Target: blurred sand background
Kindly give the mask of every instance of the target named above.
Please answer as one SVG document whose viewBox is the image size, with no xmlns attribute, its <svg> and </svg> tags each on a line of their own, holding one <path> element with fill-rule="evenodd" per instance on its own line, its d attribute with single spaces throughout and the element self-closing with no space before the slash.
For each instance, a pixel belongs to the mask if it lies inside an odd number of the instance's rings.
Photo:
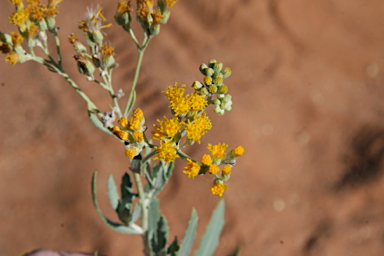
<svg viewBox="0 0 384 256">
<path fill-rule="evenodd" d="M 197 67 L 213 57 L 231 68 L 233 73 L 226 81 L 233 99 L 233 110 L 222 117 L 210 113 L 214 127 L 202 140 L 202 144 L 192 147 L 187 153 L 198 158 L 207 151 L 206 143 L 225 142 L 231 146 L 244 145 L 246 152 L 236 165 L 224 196 L 226 204 L 226 223 L 216 255 L 229 255 L 238 245 L 242 246 L 242 255 L 346 255 L 384 255 L 384 189 L 383 168 L 384 140 L 384 2 L 379 0 L 365 1 L 262 0 L 258 1 L 203 0 L 181 1 L 174 6 L 169 22 L 151 42 L 144 57 L 142 73 L 139 80 L 137 106 L 143 109 L 149 126 L 164 115 L 169 115 L 167 99 L 159 92 L 175 82 L 190 84 L 195 80 L 203 80 Z M 117 183 L 128 168 L 129 161 L 123 154 L 124 147 L 116 140 L 101 132 L 88 120 L 85 103 L 64 79 L 33 62 L 12 66 L 2 60 L 0 66 L 0 255 L 18 255 L 37 248 L 93 252 L 111 255 L 141 255 L 141 238 L 113 232 L 101 221 L 91 202 L 90 183 L 93 170 L 99 170 L 98 191 L 101 208 L 109 218 L 116 220 L 106 195 L 106 178 L 112 173 Z M 182 239 L 193 206 L 199 216 L 198 239 L 202 234 L 219 197 L 209 195 L 213 177 L 203 176 L 192 180 L 182 173 L 184 163 L 179 162 L 169 185 L 161 194 L 161 208 L 171 226 L 170 241 L 176 235 Z M 104 111 L 109 110 L 110 100 L 105 92 L 79 75 L 72 57 L 74 53 L 66 38 L 72 31 L 81 36 L 76 24 L 83 18 L 87 6 L 99 4 L 104 7 L 103 14 L 112 23 L 117 1 L 67 1 L 61 3 L 58 19 L 65 69 Z M 116 47 L 116 59 L 120 66 L 114 73 L 114 85 L 127 91 L 131 82 L 137 54 L 129 35 L 115 24 L 106 30 L 106 39 Z M 9 33 L 16 29 L 7 20 L 14 7 L 8 0 L 0 0 L 0 30 Z"/>
</svg>

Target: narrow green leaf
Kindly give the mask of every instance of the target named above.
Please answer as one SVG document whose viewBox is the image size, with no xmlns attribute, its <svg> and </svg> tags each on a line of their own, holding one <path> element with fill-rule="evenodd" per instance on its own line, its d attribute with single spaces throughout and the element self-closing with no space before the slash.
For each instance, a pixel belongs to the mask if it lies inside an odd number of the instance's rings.
<svg viewBox="0 0 384 256">
<path fill-rule="evenodd" d="M 92 178 L 92 196 L 94 205 L 100 217 L 101 217 L 105 224 L 106 224 L 113 229 L 118 232 L 124 233 L 127 234 L 142 234 L 143 230 L 138 226 L 134 224 L 132 224 L 129 226 L 125 226 L 118 223 L 113 222 L 105 217 L 102 213 L 101 209 L 99 207 L 97 200 L 96 184 L 97 176 L 97 171 L 95 171 Z"/>
<path fill-rule="evenodd" d="M 102 122 L 98 117 L 97 115 L 93 110 L 89 109 L 88 110 L 88 114 L 90 119 L 96 127 L 100 129 L 102 131 L 112 136 L 114 136 L 112 132 L 104 126 Z"/>
<path fill-rule="evenodd" d="M 157 225 L 161 215 L 160 213 L 159 204 L 159 200 L 156 198 L 154 198 L 150 204 L 149 208 L 148 217 L 148 231 L 153 233 L 156 232 L 157 228 Z"/>
<path fill-rule="evenodd" d="M 201 239 L 199 247 L 195 253 L 194 255 L 197 256 L 202 256 L 200 255 L 208 256 L 213 255 L 214 252 L 219 242 L 219 238 L 223 227 L 224 225 L 224 213 L 225 209 L 224 204 L 224 200 L 222 199 L 218 204 L 212 215 L 209 223 L 206 229 L 205 233 Z"/>
<path fill-rule="evenodd" d="M 113 178 L 113 174 L 109 175 L 107 182 L 107 193 L 109 200 L 110 204 L 115 211 L 118 207 L 119 203 L 119 196 L 116 185 Z"/>
<path fill-rule="evenodd" d="M 175 236 L 175 238 L 172 243 L 168 246 L 167 253 L 167 255 L 172 256 L 176 256 L 179 249 L 180 248 L 178 244 L 177 236 Z"/>
<path fill-rule="evenodd" d="M 193 207 L 191 217 L 189 221 L 188 226 L 183 239 L 181 242 L 180 248 L 177 254 L 177 256 L 187 256 L 189 255 L 193 245 L 195 237 L 196 237 L 196 232 L 198 221 L 198 216 L 195 209 Z"/>
</svg>

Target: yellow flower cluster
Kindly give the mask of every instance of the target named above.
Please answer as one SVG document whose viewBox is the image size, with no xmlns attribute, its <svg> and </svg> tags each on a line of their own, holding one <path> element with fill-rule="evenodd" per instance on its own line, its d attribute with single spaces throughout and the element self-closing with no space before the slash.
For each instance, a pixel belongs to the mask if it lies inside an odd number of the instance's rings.
<svg viewBox="0 0 384 256">
<path fill-rule="evenodd" d="M 142 150 L 147 144 L 144 139 L 144 132 L 146 128 L 144 124 L 145 124 L 145 120 L 144 115 L 142 110 L 138 108 L 134 110 L 131 119 L 128 120 L 128 118 L 124 116 L 117 121 L 120 126 L 113 126 L 110 131 L 117 137 L 121 140 L 125 142 L 126 146 L 125 155 L 132 160 L 135 156 L 139 155 Z"/>
<path fill-rule="evenodd" d="M 58 4 L 63 0 L 49 0 L 47 5 L 42 4 L 40 0 L 28 0 L 25 7 L 22 0 L 9 0 L 15 5 L 16 9 L 9 17 L 11 23 L 15 24 L 17 26 L 20 33 L 12 32 L 11 35 L 5 34 L 0 32 L 0 51 L 8 56 L 6 56 L 5 60 L 14 66 L 17 62 L 22 63 L 32 58 L 26 52 L 21 45 L 24 39 L 27 41 L 28 47 L 33 48 L 37 43 L 36 39 L 39 34 L 42 39 L 46 37 L 45 31 L 48 29 L 55 34 L 55 17 L 58 12 Z"/>
<path fill-rule="evenodd" d="M 173 86 L 168 86 L 166 91 L 163 92 L 170 102 L 170 107 L 174 116 L 171 120 L 164 116 L 164 120 L 157 120 L 159 124 L 154 126 L 154 130 L 152 132 L 152 138 L 161 141 L 160 145 L 156 148 L 157 154 L 157 158 L 169 162 L 173 161 L 177 156 L 178 149 L 181 138 L 186 135 L 188 144 L 192 144 L 196 142 L 200 143 L 200 140 L 203 135 L 213 127 L 210 120 L 204 111 L 208 104 L 208 103 L 205 97 L 195 92 L 190 94 L 185 95 L 185 84 L 179 87 L 177 83 Z"/>
<path fill-rule="evenodd" d="M 159 0 L 155 9 L 154 5 L 153 0 L 137 0 L 136 18 L 140 23 L 145 33 L 149 36 L 157 35 L 160 31 L 160 24 L 166 24 L 169 18 L 170 14 L 170 9 L 178 0 Z M 115 15 L 115 19 L 118 24 L 124 27 L 124 29 L 128 31 L 130 28 L 130 23 L 132 19 L 130 13 L 132 10 L 130 1 L 125 0 L 121 0 L 118 5 Z"/>
<path fill-rule="evenodd" d="M 236 158 L 244 154 L 244 149 L 241 145 L 232 150 L 227 154 L 225 152 L 229 145 L 223 143 L 219 143 L 215 145 L 208 144 L 208 148 L 211 154 L 204 154 L 201 159 L 201 164 L 194 162 L 187 158 L 188 164 L 185 169 L 184 173 L 188 174 L 188 178 L 193 178 L 199 174 L 204 174 L 208 172 L 213 175 L 215 175 L 214 185 L 210 188 L 213 195 L 217 195 L 221 197 L 226 189 L 227 189 L 227 185 L 224 185 L 223 182 L 229 180 L 232 169 L 233 164 L 234 165 Z M 220 170 L 219 165 L 223 164 L 224 166 L 221 173 L 221 178 L 217 175 Z"/>
</svg>

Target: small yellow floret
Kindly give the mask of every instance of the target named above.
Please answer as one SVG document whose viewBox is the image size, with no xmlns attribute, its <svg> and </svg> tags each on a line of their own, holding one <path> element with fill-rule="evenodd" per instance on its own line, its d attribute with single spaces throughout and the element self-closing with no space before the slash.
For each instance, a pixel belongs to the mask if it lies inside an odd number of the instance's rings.
<svg viewBox="0 0 384 256">
<path fill-rule="evenodd" d="M 124 129 L 127 129 L 128 127 L 128 121 L 127 117 L 124 116 L 122 117 L 118 120 L 119 125 Z"/>
<path fill-rule="evenodd" d="M 167 8 L 171 8 L 177 1 L 178 0 L 164 0 L 164 2 Z"/>
<path fill-rule="evenodd" d="M 212 124 L 211 124 L 210 120 L 206 114 L 207 113 L 203 113 L 203 114 L 195 118 L 194 123 L 192 123 L 189 121 L 185 128 L 185 129 L 187 133 L 187 138 L 190 140 L 196 141 L 196 142 L 200 143 L 200 138 L 208 131 L 212 128 Z"/>
<path fill-rule="evenodd" d="M 225 165 L 222 171 L 223 175 L 227 175 L 230 174 L 230 173 L 232 169 L 233 168 L 229 165 Z"/>
<path fill-rule="evenodd" d="M 206 166 L 210 166 L 212 164 L 212 160 L 210 155 L 206 154 L 205 154 L 202 156 L 201 163 Z"/>
<path fill-rule="evenodd" d="M 131 115 L 135 118 L 140 119 L 138 120 L 142 121 L 144 117 L 144 115 L 143 111 L 139 108 L 138 108 L 133 111 L 133 115 Z"/>
<path fill-rule="evenodd" d="M 200 95 L 197 93 L 191 93 L 193 94 L 189 94 L 188 97 L 190 108 L 195 111 L 200 111 L 205 109 L 205 108 L 208 104 L 204 96 Z"/>
<path fill-rule="evenodd" d="M 18 26 L 20 26 L 24 24 L 29 18 L 29 12 L 25 9 L 20 9 L 11 14 L 10 18 L 10 22 Z"/>
<path fill-rule="evenodd" d="M 8 54 L 7 55 L 5 59 L 8 62 L 10 62 L 10 64 L 15 65 L 18 61 L 18 54 L 15 53 L 15 52 L 11 52 Z"/>
<path fill-rule="evenodd" d="M 142 127 L 141 126 L 139 119 L 132 117 L 129 122 L 129 128 L 133 130 L 138 130 Z"/>
<path fill-rule="evenodd" d="M 213 156 L 217 158 L 218 159 L 222 159 L 225 155 L 225 150 L 227 149 L 228 145 L 224 143 L 223 144 L 219 143 L 218 144 L 213 146 L 214 145 L 208 144 L 208 148 Z"/>
<path fill-rule="evenodd" d="M 244 153 L 244 148 L 242 146 L 238 146 L 233 150 L 233 154 L 236 156 L 242 156 Z"/>
<path fill-rule="evenodd" d="M 153 159 L 158 159 L 163 160 L 167 163 L 172 162 L 178 157 L 177 153 L 177 149 L 175 145 L 174 145 L 172 141 L 166 142 L 160 141 L 160 145 L 156 147 L 155 148 L 157 153 L 155 158 Z"/>
<path fill-rule="evenodd" d="M 22 3 L 24 1 L 20 0 L 10 0 L 13 4 L 18 5 Z"/>
<path fill-rule="evenodd" d="M 144 138 L 143 135 L 143 133 L 141 132 L 135 131 L 132 136 L 134 140 L 138 142 L 142 142 Z"/>
<path fill-rule="evenodd" d="M 213 164 L 209 166 L 209 171 L 211 174 L 215 174 L 219 172 L 220 168 L 219 170 L 219 167 L 216 165 Z"/>
<path fill-rule="evenodd" d="M 179 99 L 179 98 L 183 97 L 185 91 L 184 87 L 187 86 L 184 84 L 180 87 L 179 88 L 176 82 L 174 86 L 171 86 L 173 85 L 168 86 L 166 91 L 162 91 L 166 96 L 171 103 L 175 100 Z"/>
<path fill-rule="evenodd" d="M 23 38 L 19 33 L 15 32 L 11 32 L 11 38 L 13 45 L 17 45 L 22 43 L 24 39 Z"/>
<path fill-rule="evenodd" d="M 197 163 L 192 161 L 191 159 L 187 158 L 188 165 L 185 169 L 184 173 L 187 174 L 188 174 L 188 178 L 192 178 L 196 177 L 199 173 L 200 169 L 200 165 Z"/>
<path fill-rule="evenodd" d="M 122 140 L 128 140 L 129 138 L 129 133 L 125 131 L 119 131 L 117 136 Z"/>
<path fill-rule="evenodd" d="M 128 158 L 133 159 L 137 154 L 137 149 L 135 148 L 129 148 L 125 150 L 125 154 Z"/>
<path fill-rule="evenodd" d="M 213 195 L 216 195 L 220 197 L 222 196 L 224 192 L 227 188 L 229 186 L 225 185 L 224 185 L 220 183 L 217 183 L 211 187 L 211 191 Z"/>
</svg>

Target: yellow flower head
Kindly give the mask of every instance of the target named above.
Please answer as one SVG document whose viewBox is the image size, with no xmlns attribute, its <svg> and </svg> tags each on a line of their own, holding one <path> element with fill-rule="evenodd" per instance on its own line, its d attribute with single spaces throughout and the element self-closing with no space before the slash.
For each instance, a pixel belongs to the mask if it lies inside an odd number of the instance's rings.
<svg viewBox="0 0 384 256">
<path fill-rule="evenodd" d="M 220 170 L 218 166 L 213 164 L 209 166 L 209 171 L 211 174 L 215 174 L 219 172 Z"/>
<path fill-rule="evenodd" d="M 199 174 L 200 169 L 200 165 L 197 163 L 192 161 L 191 159 L 187 158 L 188 165 L 185 168 L 185 169 L 184 173 L 188 175 L 188 178 L 193 178 Z"/>
<path fill-rule="evenodd" d="M 34 20 L 40 21 L 44 19 L 46 15 L 45 14 L 47 10 L 47 7 L 39 2 L 32 2 L 30 1 L 28 6 L 27 7 L 28 10 L 30 14 L 30 17 Z"/>
<path fill-rule="evenodd" d="M 194 122 L 193 123 L 189 121 L 188 122 L 185 129 L 187 133 L 187 138 L 190 140 L 196 141 L 196 142 L 200 143 L 200 138 L 208 131 L 212 128 L 212 125 L 206 113 L 203 113 L 203 114 L 195 118 Z"/>
<path fill-rule="evenodd" d="M 168 119 L 164 116 L 165 121 L 156 120 L 159 122 L 160 126 L 160 127 L 155 125 L 154 127 L 156 132 L 160 135 L 161 134 L 165 135 L 169 137 L 169 139 L 173 139 L 173 138 L 179 131 L 183 126 L 184 123 L 178 121 L 177 117 L 171 118 L 173 119 Z"/>
<path fill-rule="evenodd" d="M 124 116 L 122 117 L 118 120 L 119 125 L 124 129 L 128 129 L 129 122 L 128 121 L 127 117 Z"/>
<path fill-rule="evenodd" d="M 227 189 L 227 185 L 224 185 L 220 183 L 217 183 L 211 187 L 211 191 L 213 195 L 217 195 L 217 196 L 221 197 L 226 189 Z"/>
<path fill-rule="evenodd" d="M 174 86 L 171 86 L 173 85 L 168 86 L 166 91 L 162 91 L 166 96 L 171 103 L 174 101 L 179 99 L 182 98 L 185 92 L 184 86 L 185 87 L 186 85 L 184 84 L 180 87 L 179 88 L 176 82 Z"/>
<path fill-rule="evenodd" d="M 125 0 L 121 0 L 118 4 L 117 10 L 115 11 L 119 14 L 122 14 L 127 12 L 131 12 L 132 10 L 130 3 L 130 1 Z"/>
<path fill-rule="evenodd" d="M 223 144 L 219 143 L 218 144 L 213 146 L 214 145 L 208 144 L 208 148 L 213 156 L 217 158 L 217 159 L 221 159 L 224 158 L 225 154 L 225 150 L 227 149 L 228 145 L 224 143 Z"/>
<path fill-rule="evenodd" d="M 129 128 L 133 130 L 140 130 L 142 127 L 140 123 L 139 119 L 132 117 L 129 122 Z"/>
<path fill-rule="evenodd" d="M 36 38 L 36 36 L 39 31 L 39 27 L 33 23 L 32 22 L 28 31 L 28 38 L 33 39 L 31 38 Z"/>
<path fill-rule="evenodd" d="M 144 115 L 143 111 L 139 108 L 138 108 L 133 111 L 133 115 L 131 115 L 135 118 L 139 119 L 141 123 L 144 119 Z"/>
<path fill-rule="evenodd" d="M 190 105 L 190 101 L 186 98 L 182 97 L 178 99 L 171 102 L 171 107 L 175 113 L 175 116 L 186 114 L 190 111 L 191 106 Z"/>
<path fill-rule="evenodd" d="M 22 0 L 10 0 L 13 4 L 18 5 L 22 3 L 24 1 Z"/>
<path fill-rule="evenodd" d="M 204 96 L 200 95 L 196 93 L 191 93 L 193 94 L 189 94 L 188 97 L 190 108 L 195 111 L 201 111 L 205 109 L 205 108 L 208 104 Z"/>
<path fill-rule="evenodd" d="M 241 156 L 244 154 L 244 148 L 241 146 L 237 146 L 234 150 L 233 148 L 233 152 L 232 150 L 234 156 L 236 157 Z"/>
<path fill-rule="evenodd" d="M 173 7 L 173 5 L 178 1 L 176 0 L 164 0 L 164 2 L 167 8 L 169 8 Z"/>
<path fill-rule="evenodd" d="M 225 165 L 222 171 L 223 175 L 229 175 L 232 169 L 233 168 L 229 165 Z"/>
<path fill-rule="evenodd" d="M 143 133 L 138 131 L 135 131 L 132 136 L 135 141 L 138 142 L 142 142 L 144 138 L 143 135 Z"/>
<path fill-rule="evenodd" d="M 103 55 L 108 56 L 114 56 L 115 54 L 114 47 L 113 47 L 108 44 L 104 44 L 101 48 L 100 51 Z"/>
<path fill-rule="evenodd" d="M 129 133 L 125 131 L 119 131 L 117 135 L 121 140 L 128 140 L 129 138 Z"/>
<path fill-rule="evenodd" d="M 20 27 L 21 26 L 25 24 L 25 23 L 29 18 L 29 12 L 25 9 L 20 9 L 11 14 L 10 18 L 10 22 Z"/>
<path fill-rule="evenodd" d="M 206 154 L 205 154 L 202 156 L 201 163 L 206 166 L 210 166 L 212 164 L 212 160 L 210 155 Z"/>
<path fill-rule="evenodd" d="M 14 65 L 18 62 L 19 58 L 17 53 L 13 52 L 12 52 L 8 53 L 8 54 L 5 59 L 6 61 L 12 63 L 10 64 Z"/>
<path fill-rule="evenodd" d="M 163 160 L 167 163 L 172 162 L 178 157 L 177 153 L 177 149 L 175 145 L 174 145 L 172 141 L 168 142 L 166 142 L 160 141 L 160 145 L 156 147 L 155 148 L 157 153 L 155 158 L 153 159 L 158 159 Z"/>
<path fill-rule="evenodd" d="M 130 148 L 129 148 L 125 150 L 125 154 L 128 158 L 132 159 L 137 155 L 138 155 L 139 152 L 136 151 L 138 151 L 137 148 L 133 147 L 132 147 Z"/>
<path fill-rule="evenodd" d="M 15 32 L 11 32 L 11 37 L 13 45 L 17 45 L 22 43 L 24 39 L 23 38 L 19 33 Z"/>
<path fill-rule="evenodd" d="M 162 131 L 161 133 L 161 127 L 158 126 L 154 124 L 153 127 L 154 125 L 154 131 L 150 132 L 152 133 L 152 138 L 156 140 L 158 140 L 162 139 L 166 137 L 166 133 L 165 135 Z"/>
<path fill-rule="evenodd" d="M 161 12 L 160 9 L 155 9 L 157 10 L 154 10 L 151 14 L 153 20 L 152 23 L 153 25 L 160 24 L 161 24 L 162 21 L 164 17 Z"/>
<path fill-rule="evenodd" d="M 4 54 L 10 53 L 12 50 L 12 46 L 8 44 L 0 42 L 0 52 L 2 52 Z"/>
</svg>

